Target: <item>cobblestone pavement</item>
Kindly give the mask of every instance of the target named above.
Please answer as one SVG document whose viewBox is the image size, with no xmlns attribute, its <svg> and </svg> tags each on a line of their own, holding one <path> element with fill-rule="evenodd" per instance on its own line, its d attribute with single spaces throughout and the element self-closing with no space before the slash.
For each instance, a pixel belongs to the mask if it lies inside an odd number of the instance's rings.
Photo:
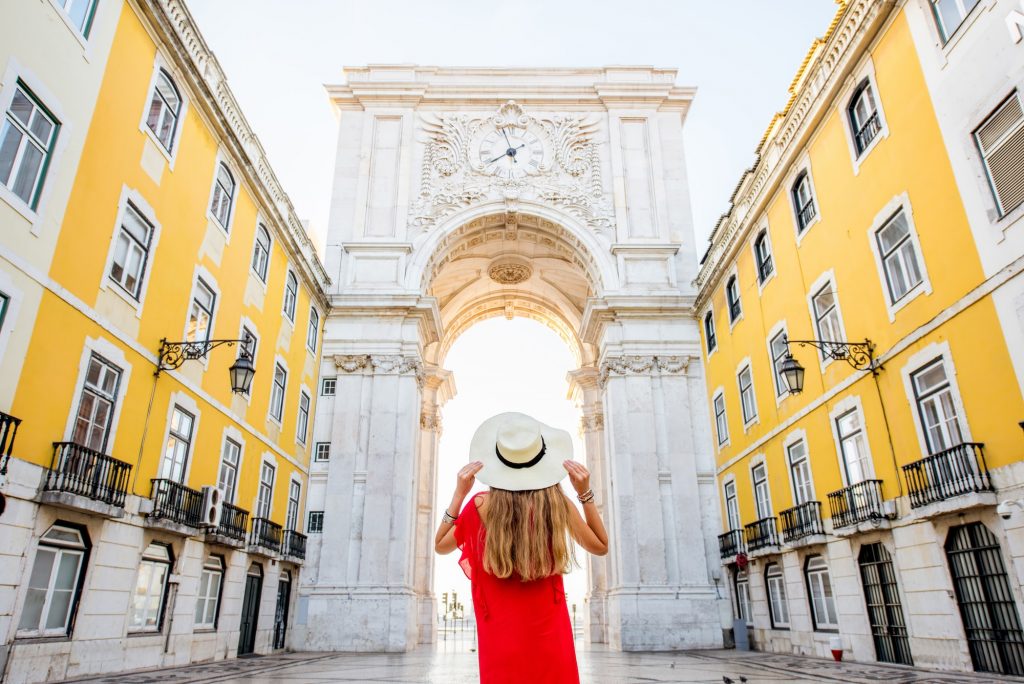
<svg viewBox="0 0 1024 684">
<path fill-rule="evenodd" d="M 975 674 L 941 673 L 906 667 L 872 664 L 838 663 L 821 659 L 729 650 L 667 653 L 621 653 L 593 647 L 578 650 L 582 683 L 588 684 L 691 683 L 722 684 L 724 676 L 740 684 L 742 675 L 748 684 L 795 682 L 844 682 L 850 684 L 887 681 L 896 684 L 977 684 L 983 682 L 1024 681 L 1017 678 L 999 678 Z M 333 682 L 378 682 L 418 684 L 468 684 L 478 682 L 476 656 L 466 646 L 450 645 L 436 649 L 424 648 L 408 654 L 332 654 L 290 653 L 225 661 L 163 670 L 74 680 L 115 684 L 175 684 L 187 682 L 223 682 L 233 684 L 262 684 L 277 682 L 325 684 Z"/>
</svg>

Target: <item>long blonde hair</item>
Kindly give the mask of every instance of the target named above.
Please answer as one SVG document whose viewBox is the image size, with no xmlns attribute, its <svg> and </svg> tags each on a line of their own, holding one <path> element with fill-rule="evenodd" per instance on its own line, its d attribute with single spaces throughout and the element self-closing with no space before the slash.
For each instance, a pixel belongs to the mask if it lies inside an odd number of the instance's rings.
<svg viewBox="0 0 1024 684">
<path fill-rule="evenodd" d="M 571 504 L 558 484 L 544 489 L 528 491 L 513 491 L 494 489 L 489 492 L 484 518 L 486 537 L 484 552 L 484 570 L 500 578 L 507 578 L 516 575 L 524 582 L 557 574 L 565 574 L 576 561 L 575 552 L 571 539 L 570 516 Z"/>
</svg>

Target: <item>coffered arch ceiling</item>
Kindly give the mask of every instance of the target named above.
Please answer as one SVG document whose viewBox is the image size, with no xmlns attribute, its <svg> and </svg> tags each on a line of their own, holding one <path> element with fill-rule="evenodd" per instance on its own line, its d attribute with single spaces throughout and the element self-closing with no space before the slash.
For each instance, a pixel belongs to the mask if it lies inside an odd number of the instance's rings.
<svg viewBox="0 0 1024 684">
<path fill-rule="evenodd" d="M 587 301 L 598 289 L 598 270 L 587 250 L 563 227 L 535 216 L 498 214 L 477 219 L 456 230 L 433 254 L 424 272 L 426 292 L 437 300 L 445 332 L 435 351 L 440 365 L 455 339 L 475 323 L 495 316 L 524 317 L 539 321 L 551 328 L 564 340 L 581 365 L 593 361 L 594 351 L 580 340 L 579 333 Z"/>
</svg>

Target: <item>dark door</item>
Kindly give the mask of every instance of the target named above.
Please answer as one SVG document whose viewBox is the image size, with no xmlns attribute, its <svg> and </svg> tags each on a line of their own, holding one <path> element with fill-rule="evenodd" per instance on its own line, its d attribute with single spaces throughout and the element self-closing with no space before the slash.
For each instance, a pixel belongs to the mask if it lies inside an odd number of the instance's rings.
<svg viewBox="0 0 1024 684">
<path fill-rule="evenodd" d="M 254 563 L 251 567 L 246 577 L 245 590 L 243 599 L 238 650 L 239 656 L 253 653 L 255 644 L 259 606 L 262 590 L 262 569 L 259 565 Z"/>
<path fill-rule="evenodd" d="M 858 558 L 866 603 L 875 647 L 877 661 L 913 665 L 904 615 L 900 600 L 891 556 L 882 543 L 873 543 L 862 547 Z"/>
<path fill-rule="evenodd" d="M 275 613 L 274 634 L 274 641 L 273 645 L 274 649 L 283 649 L 285 646 L 285 642 L 290 594 L 290 574 L 286 570 L 282 575 L 279 581 Z"/>
<path fill-rule="evenodd" d="M 1024 636 L 997 539 L 982 523 L 972 523 L 950 529 L 945 546 L 949 566 L 974 668 L 978 671 L 1017 675 L 1024 675 Z"/>
</svg>

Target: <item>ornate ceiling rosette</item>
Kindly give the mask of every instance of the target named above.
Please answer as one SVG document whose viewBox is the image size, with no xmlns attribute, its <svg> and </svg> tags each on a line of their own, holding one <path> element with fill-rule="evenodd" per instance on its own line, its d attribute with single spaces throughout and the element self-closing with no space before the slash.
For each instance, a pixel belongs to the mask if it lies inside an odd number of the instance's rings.
<svg viewBox="0 0 1024 684">
<path fill-rule="evenodd" d="M 496 283 L 507 286 L 517 285 L 526 281 L 532 276 L 533 268 L 526 259 L 515 256 L 502 256 L 493 260 L 488 267 L 488 275 Z"/>
</svg>

